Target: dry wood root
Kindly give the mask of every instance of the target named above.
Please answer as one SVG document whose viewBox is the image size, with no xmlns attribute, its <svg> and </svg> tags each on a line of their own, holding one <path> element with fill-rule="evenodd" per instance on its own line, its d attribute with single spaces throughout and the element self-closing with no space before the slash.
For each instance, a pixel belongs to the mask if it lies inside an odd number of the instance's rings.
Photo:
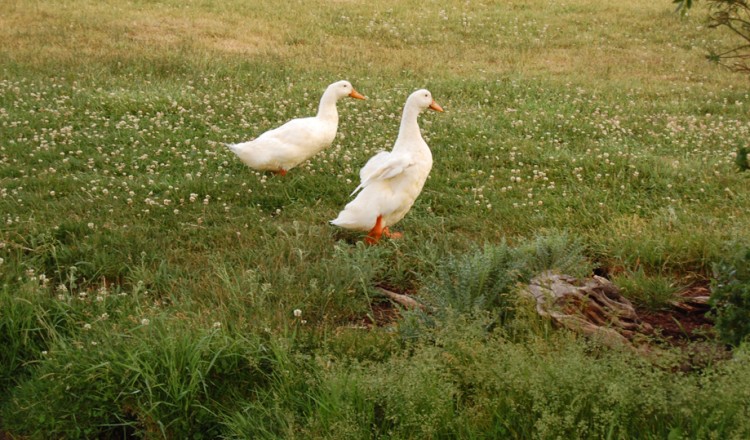
<svg viewBox="0 0 750 440">
<path fill-rule="evenodd" d="M 424 309 L 424 305 L 420 303 L 410 296 L 402 294 L 396 293 L 381 287 L 377 287 L 378 291 L 382 293 L 390 299 L 395 302 L 407 309 Z"/>
<path fill-rule="evenodd" d="M 608 345 L 629 345 L 630 341 L 638 333 L 651 333 L 652 329 L 650 325 L 640 320 L 632 304 L 619 293 L 619 289 L 607 279 L 596 276 L 582 280 L 566 275 L 547 271 L 534 278 L 522 292 L 536 300 L 536 309 L 539 314 L 550 318 L 557 324 L 583 334 L 597 338 Z"/>
</svg>

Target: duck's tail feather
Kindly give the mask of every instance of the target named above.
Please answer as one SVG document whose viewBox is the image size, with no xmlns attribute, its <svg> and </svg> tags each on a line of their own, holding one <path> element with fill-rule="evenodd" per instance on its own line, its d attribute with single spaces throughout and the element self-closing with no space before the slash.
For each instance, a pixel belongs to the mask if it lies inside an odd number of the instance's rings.
<svg viewBox="0 0 750 440">
<path fill-rule="evenodd" d="M 237 144 L 227 143 L 222 142 L 222 144 L 232 151 L 233 153 L 238 154 Z"/>
</svg>

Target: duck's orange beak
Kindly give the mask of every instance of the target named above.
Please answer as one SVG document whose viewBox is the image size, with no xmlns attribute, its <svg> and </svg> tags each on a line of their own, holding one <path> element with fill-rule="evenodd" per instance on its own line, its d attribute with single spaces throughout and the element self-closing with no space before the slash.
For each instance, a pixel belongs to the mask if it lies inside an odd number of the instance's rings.
<svg viewBox="0 0 750 440">
<path fill-rule="evenodd" d="M 363 100 L 367 99 L 367 98 L 355 90 L 353 89 L 351 93 L 347 96 L 351 96 L 350 97 Z"/>
<path fill-rule="evenodd" d="M 444 112 L 443 108 L 433 100 L 431 104 L 429 106 L 430 109 L 440 112 Z"/>
</svg>

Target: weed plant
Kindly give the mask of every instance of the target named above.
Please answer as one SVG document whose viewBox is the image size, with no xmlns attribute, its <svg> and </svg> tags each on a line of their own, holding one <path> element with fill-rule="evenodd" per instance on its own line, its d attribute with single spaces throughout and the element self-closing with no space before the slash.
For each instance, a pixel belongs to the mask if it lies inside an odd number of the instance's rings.
<svg viewBox="0 0 750 440">
<path fill-rule="evenodd" d="M 613 282 L 620 288 L 624 296 L 632 301 L 637 305 L 653 310 L 664 310 L 669 308 L 672 303 L 678 300 L 678 293 L 680 289 L 680 285 L 675 280 L 668 276 L 662 275 L 647 275 L 642 268 L 618 275 L 613 278 Z"/>
<path fill-rule="evenodd" d="M 729 258 L 715 264 L 711 299 L 712 313 L 716 321 L 716 328 L 721 339 L 726 343 L 737 346 L 750 335 L 750 284 L 750 248 L 741 248 L 729 253 Z"/>
</svg>

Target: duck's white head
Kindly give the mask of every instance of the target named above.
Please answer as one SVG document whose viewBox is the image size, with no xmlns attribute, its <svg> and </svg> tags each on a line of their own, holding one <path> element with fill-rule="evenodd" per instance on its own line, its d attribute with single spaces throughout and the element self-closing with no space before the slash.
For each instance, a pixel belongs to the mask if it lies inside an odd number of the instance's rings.
<svg viewBox="0 0 750 440">
<path fill-rule="evenodd" d="M 420 89 L 412 93 L 407 100 L 407 104 L 411 105 L 412 103 L 419 108 L 420 112 L 428 108 L 440 112 L 444 111 L 441 106 L 436 103 L 431 94 L 428 90 L 424 89 Z"/>
<path fill-rule="evenodd" d="M 367 98 L 355 90 L 351 83 L 345 80 L 343 80 L 334 83 L 328 86 L 327 91 L 333 92 L 337 99 L 339 99 L 347 96 L 358 99 L 365 99 Z"/>
</svg>

